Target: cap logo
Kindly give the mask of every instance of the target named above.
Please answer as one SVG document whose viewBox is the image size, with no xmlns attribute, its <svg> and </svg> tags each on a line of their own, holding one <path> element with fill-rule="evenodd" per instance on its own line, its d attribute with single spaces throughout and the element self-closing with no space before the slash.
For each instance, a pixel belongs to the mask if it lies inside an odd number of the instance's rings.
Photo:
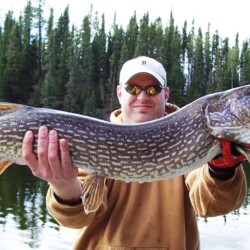
<svg viewBox="0 0 250 250">
<path fill-rule="evenodd" d="M 146 65 L 146 61 L 142 60 L 140 62 L 141 65 Z"/>
</svg>

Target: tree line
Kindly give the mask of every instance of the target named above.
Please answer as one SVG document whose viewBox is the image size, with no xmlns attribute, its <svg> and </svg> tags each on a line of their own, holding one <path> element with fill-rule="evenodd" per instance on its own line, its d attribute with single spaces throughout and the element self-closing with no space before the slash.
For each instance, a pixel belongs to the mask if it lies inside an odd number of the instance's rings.
<svg viewBox="0 0 250 250">
<path fill-rule="evenodd" d="M 138 20 L 135 10 L 126 29 L 116 23 L 114 13 L 114 21 L 110 30 L 106 33 L 105 24 L 105 14 L 99 15 L 91 7 L 87 16 L 83 16 L 81 27 L 70 26 L 69 9 L 68 5 L 55 23 L 53 7 L 47 21 L 44 17 L 44 0 L 38 0 L 38 6 L 32 6 L 30 0 L 17 20 L 13 16 L 12 10 L 7 12 L 2 26 L 0 26 L 0 101 L 4 101 L 27 104 L 39 107 L 46 107 L 74 112 L 91 116 L 101 117 L 119 106 L 116 96 L 116 87 L 119 82 L 119 72 L 124 62 L 139 55 L 144 55 L 160 60 L 167 72 L 167 81 L 171 91 L 170 102 L 182 106 L 204 95 L 250 83 L 250 54 L 249 41 L 244 41 L 239 45 L 239 33 L 236 34 L 234 46 L 230 46 L 228 37 L 220 38 L 218 31 L 211 35 L 209 23 L 204 35 L 200 27 L 196 33 L 193 20 L 191 29 L 187 30 L 187 22 L 185 21 L 181 29 L 176 26 L 172 11 L 170 13 L 168 25 L 164 25 L 160 17 L 151 22 L 148 11 Z"/>
</svg>

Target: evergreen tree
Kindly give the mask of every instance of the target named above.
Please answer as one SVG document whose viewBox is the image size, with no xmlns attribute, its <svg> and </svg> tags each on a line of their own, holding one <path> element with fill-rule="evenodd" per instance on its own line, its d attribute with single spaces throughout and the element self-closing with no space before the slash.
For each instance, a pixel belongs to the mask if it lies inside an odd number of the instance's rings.
<svg viewBox="0 0 250 250">
<path fill-rule="evenodd" d="M 0 100 L 3 101 L 10 101 L 11 98 L 8 95 L 8 91 L 6 90 L 10 87 L 7 82 L 8 80 L 8 76 L 6 71 L 7 63 L 7 52 L 8 48 L 10 45 L 10 36 L 12 29 L 16 24 L 16 22 L 13 17 L 13 12 L 9 11 L 6 15 L 4 23 L 3 30 L 1 30 L 0 50 Z"/>
<path fill-rule="evenodd" d="M 195 63 L 194 72 L 195 80 L 197 81 L 198 85 L 198 97 L 202 96 L 207 94 L 206 78 L 205 71 L 205 66 L 204 49 L 204 45 L 202 31 L 203 30 L 199 29 L 198 34 L 198 36 L 196 42 L 196 46 Z"/>
<path fill-rule="evenodd" d="M 24 17 L 23 21 L 21 21 L 20 25 L 22 28 L 22 47 L 20 55 L 20 72 L 21 78 L 18 85 L 20 90 L 19 94 L 19 98 L 20 102 L 26 103 L 32 96 L 33 91 L 34 83 L 38 81 L 37 66 L 37 42 L 36 38 L 33 38 L 31 34 L 32 27 L 33 13 L 33 9 L 30 0 L 24 10 Z"/>
<path fill-rule="evenodd" d="M 70 45 L 69 43 L 70 48 L 68 64 L 69 72 L 69 79 L 67 83 L 66 84 L 66 93 L 64 98 L 64 102 L 63 109 L 69 112 L 80 113 L 82 113 L 81 106 L 80 108 L 78 100 L 79 98 L 79 87 L 78 85 L 80 81 L 79 76 L 80 78 L 80 69 L 78 61 L 78 48 L 77 43 L 76 45 L 77 39 L 75 39 L 75 29 L 73 25 L 70 38 Z"/>
<path fill-rule="evenodd" d="M 33 7 L 34 12 L 34 16 L 36 19 L 35 27 L 37 27 L 38 31 L 38 54 L 37 58 L 38 66 L 38 74 L 39 78 L 42 78 L 43 76 L 43 58 L 42 45 L 43 39 L 42 32 L 44 25 L 46 22 L 43 16 L 44 7 L 46 0 L 38 0 L 38 7 Z"/>
<path fill-rule="evenodd" d="M 51 9 L 48 23 L 47 32 L 47 38 L 46 45 L 47 49 L 45 52 L 45 66 L 44 64 L 45 72 L 45 78 L 41 87 L 41 88 L 37 87 L 38 90 L 41 89 L 41 102 L 43 106 L 48 107 L 54 108 L 57 106 L 57 102 L 56 97 L 54 85 L 56 84 L 56 56 L 54 48 L 54 31 L 53 27 L 54 13 L 53 9 Z"/>
<path fill-rule="evenodd" d="M 184 24 L 182 31 L 182 62 L 184 66 L 186 63 L 186 57 L 188 42 L 187 27 L 187 21 L 185 21 Z"/>
<path fill-rule="evenodd" d="M 144 14 L 140 21 L 139 32 L 138 38 L 138 42 L 136 48 L 135 56 L 148 56 L 149 54 L 149 45 L 150 47 L 149 40 L 149 13 L 147 12 L 148 13 Z"/>
<path fill-rule="evenodd" d="M 204 71 L 204 66 L 205 68 L 204 61 L 203 38 L 201 29 L 199 29 L 199 33 L 196 39 L 195 53 L 193 74 L 190 85 L 187 92 L 189 101 L 193 101 L 201 96 L 206 94 L 206 90 L 204 82 L 205 82 Z"/>
<path fill-rule="evenodd" d="M 215 92 L 222 91 L 223 73 L 222 62 L 222 58 L 220 44 L 220 38 L 218 34 L 218 31 L 215 31 L 217 32 L 213 35 L 212 48 L 212 57 L 213 67 L 212 86 L 212 92 Z"/>
<path fill-rule="evenodd" d="M 173 48 L 176 44 L 175 37 L 176 33 L 175 35 L 174 17 L 173 19 L 172 11 L 170 15 L 170 19 L 169 26 L 165 28 L 165 33 L 163 36 L 163 40 L 161 50 L 161 55 L 163 63 L 166 69 L 167 75 L 169 77 L 171 73 L 173 65 L 173 63 L 176 59 L 180 59 L 175 57 L 176 56 L 175 52 Z"/>
<path fill-rule="evenodd" d="M 106 47 L 106 43 L 105 26 L 104 17 L 103 15 L 102 21 L 101 28 L 99 28 L 99 24 L 97 16 L 95 20 L 95 24 L 93 27 L 95 35 L 94 35 L 92 43 L 93 65 L 93 75 L 92 79 L 93 83 L 93 89 L 96 101 L 95 106 L 91 107 L 94 109 L 99 109 L 103 108 L 104 96 L 105 84 L 107 80 L 106 74 L 104 74 L 105 67 L 106 63 L 105 61 Z"/>
<path fill-rule="evenodd" d="M 174 19 L 171 11 L 170 20 L 170 26 L 165 29 L 165 33 L 163 39 L 161 50 L 161 54 L 162 62 L 166 69 L 168 86 L 170 87 L 171 93 L 169 101 L 181 106 L 184 104 L 183 97 L 185 90 L 185 81 L 184 74 L 183 69 L 184 71 L 182 60 L 182 51 L 181 36 L 177 28 L 174 24 Z"/>
<path fill-rule="evenodd" d="M 195 47 L 195 37 L 194 26 L 194 22 L 193 20 L 191 32 L 188 34 L 187 41 L 187 66 L 186 83 L 186 91 L 190 86 L 191 81 L 193 74 L 194 69 Z"/>
<path fill-rule="evenodd" d="M 223 72 L 222 73 L 223 75 L 222 90 L 226 90 L 230 88 L 231 86 L 231 77 L 229 61 L 228 54 L 229 56 L 229 40 L 230 39 L 226 38 L 222 41 L 222 47 L 221 51 L 222 59 L 222 68 Z"/>
<path fill-rule="evenodd" d="M 241 79 L 241 85 L 249 84 L 250 82 L 250 53 L 249 42 L 244 40 L 241 55 L 240 63 Z"/>
<path fill-rule="evenodd" d="M 220 50 L 218 50 L 215 57 L 215 68 L 214 73 L 215 71 L 214 79 L 213 88 L 213 92 L 218 92 L 222 91 L 223 74 L 222 63 L 222 59 L 221 55 Z"/>
<path fill-rule="evenodd" d="M 124 38 L 124 33 L 123 29 L 118 27 L 118 25 L 114 24 L 113 25 L 113 34 L 111 42 L 110 40 L 112 51 L 112 53 L 110 59 L 110 76 L 109 83 L 110 85 L 108 87 L 110 95 L 107 96 L 107 99 L 110 100 L 108 110 L 112 110 L 117 107 L 118 107 L 118 103 L 116 97 L 116 88 L 119 83 L 119 75 L 122 65 L 124 62 L 121 61 L 121 52 L 123 44 Z"/>
<path fill-rule="evenodd" d="M 69 29 L 69 17 L 68 13 L 69 11 L 68 6 L 60 17 L 57 24 L 56 28 L 53 30 L 51 30 L 51 22 L 53 19 L 53 11 L 51 11 L 51 14 L 48 29 L 48 46 L 46 64 L 46 72 L 44 84 L 43 89 L 42 87 L 43 104 L 49 107 L 57 109 L 63 109 L 63 105 L 64 99 L 66 92 L 66 83 L 68 82 L 69 76 L 68 64 L 67 64 L 69 53 L 69 38 L 70 34 Z"/>
<path fill-rule="evenodd" d="M 70 47 L 69 42 L 70 33 L 69 26 L 69 7 L 67 7 L 64 12 L 59 19 L 58 22 L 57 26 L 55 30 L 55 42 L 54 47 L 56 55 L 56 67 L 57 65 L 56 74 L 56 82 L 54 88 L 55 88 L 55 92 L 57 103 L 55 108 L 62 109 L 63 109 L 63 102 L 66 91 L 66 83 L 68 82 L 69 78 L 68 60 L 69 56 L 69 51 Z"/>
<path fill-rule="evenodd" d="M 238 35 L 237 33 L 235 41 L 235 45 L 231 48 L 229 48 L 228 55 L 228 61 L 230 76 L 230 88 L 237 87 L 239 86 L 239 52 Z"/>
<path fill-rule="evenodd" d="M 212 92 L 212 69 L 213 71 L 212 64 L 212 53 L 210 37 L 210 23 L 208 26 L 208 30 L 206 33 L 205 37 L 204 54 L 204 64 L 205 62 L 204 68 L 205 66 L 204 73 L 204 93 L 206 93 L 207 94 Z"/>
<path fill-rule="evenodd" d="M 136 53 L 136 47 L 138 42 L 139 28 L 137 22 L 136 11 L 133 16 L 131 18 L 125 32 L 124 41 L 122 48 L 121 57 L 122 62 L 124 62 L 135 57 Z"/>
<path fill-rule="evenodd" d="M 155 22 L 149 24 L 149 40 L 148 56 L 151 57 L 156 58 L 160 58 L 161 56 L 160 50 L 163 38 L 163 30 L 162 25 L 161 18 L 157 18 Z"/>
<path fill-rule="evenodd" d="M 23 90 L 19 88 L 19 83 L 21 79 L 21 70 L 20 72 L 21 62 L 20 58 L 22 46 L 21 39 L 20 27 L 18 23 L 16 23 L 12 26 L 11 31 L 9 37 L 9 43 L 7 47 L 6 56 L 6 66 L 3 72 L 3 82 L 1 86 L 1 98 L 4 98 L 4 101 L 14 102 L 18 103 L 23 101 L 20 98 L 20 94 Z"/>
<path fill-rule="evenodd" d="M 84 114 L 86 114 L 93 117 L 100 117 L 100 110 L 92 108 L 95 107 L 96 103 L 96 97 L 94 91 L 95 90 L 92 90 L 91 95 L 86 99 L 84 109 Z"/>
<path fill-rule="evenodd" d="M 83 20 L 82 28 L 80 36 L 81 36 L 81 57 L 80 61 L 81 67 L 81 96 L 79 102 L 82 102 L 82 108 L 84 111 L 85 100 L 91 95 L 93 86 L 93 57 L 91 39 L 91 21 L 90 16 L 85 16 Z"/>
</svg>

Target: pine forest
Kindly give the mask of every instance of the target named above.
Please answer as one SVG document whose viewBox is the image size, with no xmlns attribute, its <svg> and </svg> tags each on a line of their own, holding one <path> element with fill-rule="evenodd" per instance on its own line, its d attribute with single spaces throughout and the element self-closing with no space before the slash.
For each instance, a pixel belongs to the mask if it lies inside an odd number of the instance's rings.
<svg viewBox="0 0 250 250">
<path fill-rule="evenodd" d="M 114 15 L 114 22 L 107 33 L 105 26 L 105 14 L 100 16 L 91 6 L 87 16 L 83 17 L 80 27 L 71 26 L 68 5 L 57 20 L 54 20 L 54 14 L 52 8 L 47 21 L 44 17 L 44 6 L 43 1 L 39 0 L 37 6 L 32 6 L 31 1 L 28 2 L 18 19 L 14 18 L 12 10 L 6 13 L 0 31 L 0 101 L 19 103 L 40 107 L 44 107 L 68 111 L 104 119 L 113 109 L 120 108 L 116 95 L 116 87 L 119 82 L 119 72 L 124 62 L 139 55 L 145 55 L 159 60 L 164 66 L 167 72 L 167 82 L 171 92 L 169 101 L 181 107 L 204 95 L 220 91 L 250 83 L 250 52 L 249 41 L 239 42 L 239 34 L 235 35 L 234 46 L 229 45 L 229 38 L 221 38 L 217 30 L 214 34 L 210 34 L 210 24 L 205 32 L 196 28 L 193 21 L 191 30 L 187 30 L 187 22 L 183 22 L 183 27 L 176 27 L 173 12 L 165 14 L 170 16 L 167 25 L 163 23 L 160 17 L 150 22 L 150 13 L 146 13 L 138 20 L 136 13 L 129 19 L 126 29 L 120 25 L 116 24 Z"/>
</svg>

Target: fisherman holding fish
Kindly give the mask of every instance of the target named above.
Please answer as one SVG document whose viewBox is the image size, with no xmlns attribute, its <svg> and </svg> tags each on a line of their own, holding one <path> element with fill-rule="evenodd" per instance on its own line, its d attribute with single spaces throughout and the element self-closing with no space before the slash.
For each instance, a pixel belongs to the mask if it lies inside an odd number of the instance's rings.
<svg viewBox="0 0 250 250">
<path fill-rule="evenodd" d="M 58 223 L 66 227 L 80 229 L 72 248 L 76 250 L 90 250 L 99 249 L 103 250 L 134 249 L 170 249 L 177 250 L 184 249 L 191 250 L 200 249 L 200 242 L 196 216 L 207 217 L 223 215 L 241 207 L 246 194 L 246 179 L 241 162 L 246 159 L 234 149 L 234 144 L 228 141 L 221 141 L 222 153 L 203 166 L 186 174 L 168 179 L 159 181 L 139 183 L 135 182 L 125 182 L 120 180 L 106 179 L 103 192 L 94 194 L 90 191 L 88 196 L 99 197 L 102 204 L 94 211 L 87 213 L 83 210 L 82 198 L 83 188 L 91 176 L 87 173 L 75 167 L 72 163 L 67 140 L 58 138 L 58 133 L 43 126 L 39 128 L 38 141 L 38 152 L 37 157 L 33 152 L 33 144 L 34 136 L 32 132 L 28 131 L 24 138 L 22 150 L 24 159 L 34 175 L 46 181 L 50 184 L 46 199 L 48 210 Z M 157 119 L 174 112 L 179 108 L 167 102 L 170 92 L 167 86 L 167 77 L 163 65 L 152 58 L 142 56 L 125 62 L 120 73 L 120 83 L 117 87 L 117 94 L 121 107 L 112 113 L 110 119 L 112 123 L 125 124 L 141 123 Z M 171 157 L 175 157 L 177 152 L 173 152 Z"/>
</svg>

